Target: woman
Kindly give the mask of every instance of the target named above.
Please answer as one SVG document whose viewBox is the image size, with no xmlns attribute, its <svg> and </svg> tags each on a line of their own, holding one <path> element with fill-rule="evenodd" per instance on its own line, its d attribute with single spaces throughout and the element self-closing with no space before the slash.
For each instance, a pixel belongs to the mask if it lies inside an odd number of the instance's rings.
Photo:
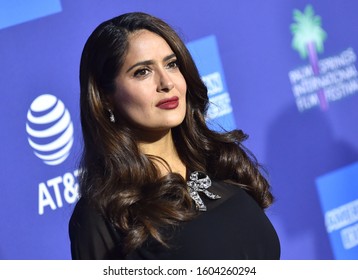
<svg viewBox="0 0 358 280">
<path fill-rule="evenodd" d="M 81 164 L 80 197 L 69 224 L 72 258 L 77 259 L 278 259 L 280 255 L 280 245 L 275 231 L 263 210 L 272 203 L 273 197 L 269 190 L 269 184 L 260 171 L 256 160 L 240 143 L 248 137 L 239 130 L 221 133 L 210 130 L 205 123 L 205 116 L 208 106 L 207 90 L 187 49 L 176 33 L 162 20 L 143 13 L 128 13 L 104 22 L 97 27 L 86 42 L 82 55 L 80 69 L 81 96 L 80 101 L 84 148 Z"/>
</svg>

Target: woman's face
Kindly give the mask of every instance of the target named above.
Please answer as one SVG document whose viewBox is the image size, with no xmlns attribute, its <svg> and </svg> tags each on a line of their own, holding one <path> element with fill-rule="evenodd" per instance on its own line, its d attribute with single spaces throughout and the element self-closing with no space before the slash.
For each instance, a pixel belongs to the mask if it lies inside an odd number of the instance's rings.
<svg viewBox="0 0 358 280">
<path fill-rule="evenodd" d="M 126 118 L 134 128 L 141 129 L 141 131 L 159 131 L 167 130 L 178 125 L 183 121 L 186 111 L 186 92 L 187 88 L 185 80 L 179 69 L 176 57 L 172 50 L 163 38 L 158 35 L 147 30 L 141 30 L 129 35 L 129 45 L 126 57 L 123 65 L 115 81 L 116 89 L 113 100 L 116 111 L 116 116 Z"/>
</svg>

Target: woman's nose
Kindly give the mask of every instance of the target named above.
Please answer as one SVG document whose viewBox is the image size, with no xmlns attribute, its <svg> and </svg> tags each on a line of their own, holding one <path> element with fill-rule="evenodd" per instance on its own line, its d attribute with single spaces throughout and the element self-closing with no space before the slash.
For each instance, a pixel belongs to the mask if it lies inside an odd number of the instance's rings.
<svg viewBox="0 0 358 280">
<path fill-rule="evenodd" d="M 159 78 L 157 91 L 160 92 L 167 92 L 171 91 L 174 87 L 174 84 L 169 74 L 164 71 L 160 73 L 159 74 Z"/>
</svg>

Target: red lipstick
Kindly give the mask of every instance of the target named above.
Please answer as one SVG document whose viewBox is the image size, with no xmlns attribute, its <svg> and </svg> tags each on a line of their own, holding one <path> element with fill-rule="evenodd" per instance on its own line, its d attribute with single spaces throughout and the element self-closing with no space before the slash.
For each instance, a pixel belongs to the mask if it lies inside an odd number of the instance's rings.
<svg viewBox="0 0 358 280">
<path fill-rule="evenodd" d="M 175 96 L 174 97 L 168 98 L 163 99 L 159 101 L 156 105 L 157 108 L 168 110 L 177 108 L 179 104 L 179 98 Z"/>
</svg>

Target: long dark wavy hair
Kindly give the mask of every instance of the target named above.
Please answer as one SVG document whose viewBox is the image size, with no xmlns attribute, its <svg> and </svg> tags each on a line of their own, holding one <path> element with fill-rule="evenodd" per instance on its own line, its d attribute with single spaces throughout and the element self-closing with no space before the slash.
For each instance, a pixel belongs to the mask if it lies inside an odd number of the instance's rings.
<svg viewBox="0 0 358 280">
<path fill-rule="evenodd" d="M 269 206 L 273 200 L 269 184 L 262 174 L 260 166 L 254 156 L 241 143 L 248 137 L 241 130 L 219 133 L 209 129 L 205 118 L 209 103 L 206 86 L 202 81 L 191 55 L 178 35 L 168 24 L 157 18 L 141 12 L 135 12 L 122 15 L 101 23 L 92 33 L 85 44 L 80 63 L 80 102 L 82 131 L 84 144 L 80 167 L 81 171 L 80 182 L 80 195 L 85 198 L 103 214 L 123 235 L 124 252 L 129 252 L 137 248 L 150 237 L 167 246 L 167 237 L 161 229 L 174 226 L 191 219 L 196 213 L 186 187 L 186 179 L 172 171 L 162 178 L 154 162 L 154 158 L 139 151 L 135 134 L 124 118 L 116 118 L 116 123 L 110 122 L 108 109 L 114 109 L 109 97 L 116 91 L 114 81 L 122 66 L 128 49 L 128 36 L 136 31 L 145 29 L 161 36 L 168 44 L 176 55 L 179 68 L 187 83 L 187 106 L 185 119 L 180 125 L 172 129 L 173 138 L 178 154 L 188 170 L 205 172 L 211 179 L 229 181 L 245 187 L 263 209 Z"/>
</svg>

